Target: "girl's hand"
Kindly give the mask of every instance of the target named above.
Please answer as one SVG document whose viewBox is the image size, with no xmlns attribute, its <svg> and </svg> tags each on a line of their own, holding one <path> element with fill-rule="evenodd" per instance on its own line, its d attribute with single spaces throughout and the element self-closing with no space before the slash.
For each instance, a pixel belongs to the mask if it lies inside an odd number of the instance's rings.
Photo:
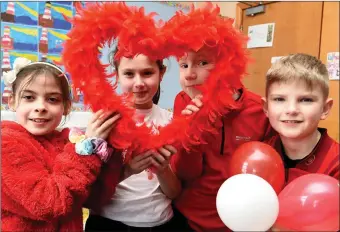
<svg viewBox="0 0 340 232">
<path fill-rule="evenodd" d="M 148 168 L 151 164 L 151 162 L 152 150 L 150 150 L 146 152 L 145 153 L 134 156 L 130 161 L 130 162 L 125 165 L 124 172 L 124 179 L 125 179 L 132 175 L 137 174 L 138 174 Z"/>
<path fill-rule="evenodd" d="M 159 174 L 163 172 L 169 165 L 169 161 L 172 155 L 176 153 L 177 152 L 176 148 L 170 145 L 165 145 L 157 149 L 157 151 L 154 150 L 152 153 L 151 162 L 154 167 L 156 170 L 156 174 Z"/>
<path fill-rule="evenodd" d="M 117 112 L 111 111 L 105 112 L 102 110 L 100 110 L 95 113 L 89 121 L 86 131 L 85 136 L 88 138 L 93 137 L 100 138 L 106 140 L 110 132 L 120 118 L 121 116 Z"/>
<path fill-rule="evenodd" d="M 201 100 L 203 96 L 202 95 L 198 95 L 194 98 L 193 98 L 190 104 L 188 104 L 184 110 L 181 111 L 182 115 L 190 115 L 196 112 L 198 112 L 203 105 L 202 101 Z"/>
</svg>

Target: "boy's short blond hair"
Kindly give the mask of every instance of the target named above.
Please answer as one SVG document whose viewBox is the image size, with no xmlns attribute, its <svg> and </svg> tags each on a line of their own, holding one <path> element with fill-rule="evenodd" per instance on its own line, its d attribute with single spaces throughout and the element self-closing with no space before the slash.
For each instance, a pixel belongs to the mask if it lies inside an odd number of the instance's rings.
<svg viewBox="0 0 340 232">
<path fill-rule="evenodd" d="M 271 66 L 266 75 L 266 96 L 268 95 L 268 91 L 270 87 L 273 83 L 279 82 L 283 82 L 298 81 L 300 80 L 305 82 L 308 88 L 313 89 L 313 87 L 320 86 L 324 96 L 327 100 L 329 93 L 329 76 L 328 71 L 325 65 L 317 58 L 311 55 L 298 53 L 284 57 L 279 60 Z"/>
</svg>

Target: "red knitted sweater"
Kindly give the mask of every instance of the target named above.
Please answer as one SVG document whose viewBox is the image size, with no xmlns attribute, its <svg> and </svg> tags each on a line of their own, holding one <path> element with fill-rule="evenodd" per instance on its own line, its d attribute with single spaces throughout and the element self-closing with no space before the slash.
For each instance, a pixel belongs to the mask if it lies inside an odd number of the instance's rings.
<svg viewBox="0 0 340 232">
<path fill-rule="evenodd" d="M 2 170 L 1 175 L 1 231 L 83 231 L 82 220 L 82 206 L 89 194 L 90 185 L 93 184 L 100 172 L 101 166 L 101 162 L 97 156 L 93 155 L 85 156 L 81 156 L 75 153 L 74 145 L 68 142 L 68 134 L 69 130 L 65 129 L 61 132 L 56 131 L 47 136 L 34 136 L 18 124 L 14 122 L 2 121 L 1 126 L 1 137 L 2 159 L 1 166 Z M 120 173 L 120 168 L 110 174 L 118 180 Z M 118 167 L 120 163 L 113 159 L 109 162 L 116 162 Z M 111 194 L 115 189 L 111 187 Z"/>
</svg>

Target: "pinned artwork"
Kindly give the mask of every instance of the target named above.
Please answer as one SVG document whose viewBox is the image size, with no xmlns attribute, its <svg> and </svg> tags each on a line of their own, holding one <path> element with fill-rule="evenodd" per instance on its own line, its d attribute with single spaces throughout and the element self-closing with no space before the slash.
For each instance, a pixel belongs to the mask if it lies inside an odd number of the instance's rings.
<svg viewBox="0 0 340 232">
<path fill-rule="evenodd" d="M 327 67 L 329 75 L 329 79 L 332 80 L 339 80 L 339 52 L 331 52 L 327 54 Z"/>
<path fill-rule="evenodd" d="M 1 36 L 1 73 L 12 69 L 14 60 L 18 57 L 23 57 L 35 61 L 45 61 L 53 63 L 57 65 L 64 71 L 60 55 L 63 49 L 63 44 L 68 37 L 67 34 L 72 26 L 64 17 L 72 17 L 76 14 L 74 2 L 70 1 L 63 1 L 21 2 L 7 1 L 1 3 L 1 20 L 0 24 Z M 164 108 L 172 110 L 174 97 L 180 90 L 180 85 L 171 81 L 171 77 L 179 74 L 179 68 L 176 61 L 172 58 L 164 62 L 169 66 L 162 85 L 166 85 L 166 88 L 162 86 L 162 93 L 159 105 Z M 146 11 L 153 11 L 158 13 L 158 17 L 167 20 L 174 15 L 178 9 L 185 11 L 189 9 L 189 7 L 176 2 L 127 2 L 128 5 L 144 6 Z M 69 78 L 70 88 L 73 101 L 72 111 L 89 111 L 89 107 L 84 105 L 83 94 L 78 89 L 74 89 L 71 78 Z M 8 103 L 8 97 L 11 92 L 11 88 L 6 87 L 1 80 L 1 110 L 9 110 Z M 107 48 L 102 48 L 101 55 L 103 64 L 109 64 L 108 57 L 110 50 Z M 80 2 L 83 6 L 92 3 Z M 112 83 L 116 83 L 113 79 Z"/>
</svg>

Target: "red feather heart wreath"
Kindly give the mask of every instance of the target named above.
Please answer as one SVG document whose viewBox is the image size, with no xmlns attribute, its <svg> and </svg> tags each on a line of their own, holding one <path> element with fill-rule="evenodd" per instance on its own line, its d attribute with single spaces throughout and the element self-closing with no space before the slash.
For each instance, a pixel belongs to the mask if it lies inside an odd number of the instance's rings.
<svg viewBox="0 0 340 232">
<path fill-rule="evenodd" d="M 63 64 L 70 74 L 75 88 L 79 88 L 84 94 L 84 103 L 88 105 L 95 111 L 101 109 L 118 111 L 122 117 L 117 126 L 110 134 L 109 141 L 113 146 L 119 149 L 129 149 L 134 154 L 166 144 L 180 143 L 187 150 L 195 150 L 200 144 L 204 144 L 207 133 L 217 133 L 221 125 L 216 118 L 226 114 L 231 110 L 240 106 L 232 99 L 233 90 L 242 86 L 241 77 L 245 72 L 247 57 L 244 45 L 247 39 L 232 27 L 233 20 L 219 15 L 219 7 L 208 4 L 205 8 L 197 9 L 192 8 L 188 14 L 179 11 L 168 21 L 164 23 L 153 19 L 154 14 L 145 15 L 144 8 L 128 7 L 125 3 L 117 2 L 87 4 L 85 8 L 77 7 L 77 16 L 69 20 L 74 25 L 68 34 L 69 39 L 65 42 L 62 57 Z M 134 110 L 129 108 L 124 104 L 123 97 L 116 94 L 112 85 L 108 83 L 105 68 L 98 59 L 100 52 L 98 48 L 103 46 L 106 42 L 110 43 L 114 40 L 118 40 L 118 52 L 114 58 L 118 59 L 123 56 L 131 57 L 137 54 L 144 54 L 154 60 L 166 58 L 170 56 L 180 57 L 190 49 L 197 51 L 204 46 L 214 47 L 212 56 L 216 56 L 216 64 L 206 82 L 202 87 L 204 105 L 200 111 L 189 117 L 182 116 L 174 119 L 172 123 L 160 129 L 160 133 L 156 135 L 151 133 L 150 129 L 145 126 L 137 127 L 133 118 Z M 131 158 L 131 154 L 125 158 L 126 162 Z"/>
</svg>

